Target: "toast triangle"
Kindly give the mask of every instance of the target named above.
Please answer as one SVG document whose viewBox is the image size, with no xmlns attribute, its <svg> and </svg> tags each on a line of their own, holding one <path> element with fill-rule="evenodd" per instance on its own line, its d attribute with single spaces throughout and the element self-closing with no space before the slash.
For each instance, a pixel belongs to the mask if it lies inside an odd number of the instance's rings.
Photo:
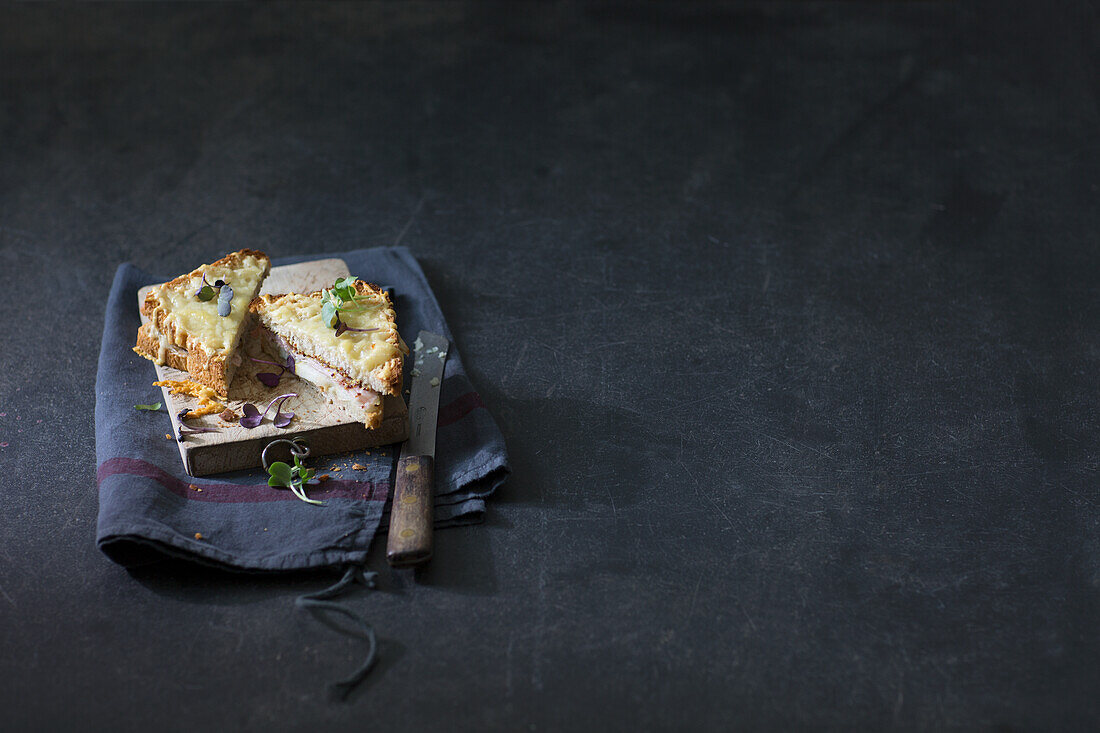
<svg viewBox="0 0 1100 733">
<path fill-rule="evenodd" d="M 263 295 L 253 300 L 249 307 L 263 329 L 265 348 L 281 358 L 291 355 L 295 357 L 295 374 L 319 388 L 328 398 L 342 403 L 360 417 L 366 427 L 372 429 L 381 424 L 383 395 L 401 395 L 404 358 L 408 349 L 397 330 L 393 305 L 385 291 L 375 285 L 356 279 L 353 284 L 356 295 L 355 307 L 340 311 L 340 318 L 349 329 L 340 332 L 324 323 L 322 316 L 322 291 L 302 294 Z"/>
<path fill-rule="evenodd" d="M 134 351 L 157 364 L 170 366 L 188 373 L 192 380 L 212 389 L 224 399 L 241 359 L 238 350 L 242 333 L 249 320 L 248 304 L 256 297 L 270 269 L 270 257 L 258 250 L 242 249 L 154 288 L 148 292 L 141 306 L 141 312 L 149 320 L 140 327 Z M 219 297 L 204 301 L 195 294 L 203 285 L 204 276 L 207 284 L 214 285 L 219 279 L 228 284 L 233 292 L 227 315 L 219 315 Z"/>
</svg>

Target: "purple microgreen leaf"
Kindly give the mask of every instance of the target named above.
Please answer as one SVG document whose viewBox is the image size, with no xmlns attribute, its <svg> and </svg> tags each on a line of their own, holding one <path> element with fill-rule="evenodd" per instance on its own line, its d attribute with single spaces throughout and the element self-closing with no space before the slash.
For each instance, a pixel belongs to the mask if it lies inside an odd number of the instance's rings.
<svg viewBox="0 0 1100 733">
<path fill-rule="evenodd" d="M 255 405 L 246 402 L 242 407 L 242 411 L 244 415 L 239 421 L 241 426 L 247 428 L 254 428 L 260 425 L 263 419 L 263 415 L 261 415 Z"/>
<path fill-rule="evenodd" d="M 278 410 L 281 406 L 282 402 L 291 397 L 296 397 L 299 395 L 296 393 L 286 393 L 273 398 L 269 403 L 264 413 L 266 416 L 266 414 L 274 404 L 275 406 L 278 401 L 279 405 L 276 409 Z"/>
<path fill-rule="evenodd" d="M 225 281 L 221 279 L 218 279 L 214 284 L 215 289 L 216 288 L 221 288 L 224 284 L 225 286 Z"/>
<path fill-rule="evenodd" d="M 187 435 L 190 435 L 202 433 L 219 432 L 219 428 L 207 427 L 202 427 L 194 428 L 186 426 L 180 426 L 179 431 L 179 437 L 176 439 L 180 442 L 184 441 Z"/>
<path fill-rule="evenodd" d="M 265 385 L 272 388 L 278 386 L 282 376 L 288 371 L 293 374 L 294 372 L 294 359 L 292 355 L 288 355 L 284 366 L 282 363 L 249 357 L 252 361 L 262 363 L 269 364 L 279 367 L 280 371 L 278 374 L 271 372 L 257 373 L 255 376 Z"/>
<path fill-rule="evenodd" d="M 272 361 L 254 358 L 255 357 L 249 357 L 252 361 L 260 363 L 270 364 L 274 366 L 282 366 L 280 363 Z"/>
<path fill-rule="evenodd" d="M 273 419 L 274 426 L 281 428 L 287 428 L 294 417 L 294 412 L 281 413 L 281 408 L 286 399 L 292 396 L 298 396 L 294 393 L 288 393 L 276 399 L 280 401 L 276 405 L 276 413 Z M 276 402 L 273 400 L 273 404 Z"/>
<path fill-rule="evenodd" d="M 231 287 L 228 283 L 224 283 L 220 288 L 220 292 L 217 311 L 219 316 L 225 317 L 229 315 L 232 307 L 231 303 L 233 296 L 233 291 Z"/>
<path fill-rule="evenodd" d="M 191 412 L 191 408 L 184 408 L 177 414 L 177 418 L 181 423 L 189 416 L 187 415 Z"/>
<path fill-rule="evenodd" d="M 285 417 L 279 413 L 282 402 L 291 397 L 296 397 L 298 393 L 286 393 L 272 399 L 261 414 L 252 403 L 245 403 L 242 407 L 243 416 L 240 421 L 241 427 L 252 428 L 259 426 L 273 405 L 279 404 L 276 408 L 276 414 L 273 421 L 277 427 L 286 427 L 295 414 L 289 412 Z"/>
<path fill-rule="evenodd" d="M 361 332 L 371 332 L 379 330 L 379 327 L 365 328 L 354 328 L 349 326 L 337 317 L 334 335 L 338 337 L 346 331 Z"/>
</svg>

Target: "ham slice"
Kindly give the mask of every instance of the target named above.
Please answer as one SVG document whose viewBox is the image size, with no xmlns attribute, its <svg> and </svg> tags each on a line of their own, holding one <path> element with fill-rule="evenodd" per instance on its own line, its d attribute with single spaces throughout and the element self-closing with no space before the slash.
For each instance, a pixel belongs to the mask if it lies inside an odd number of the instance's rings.
<svg viewBox="0 0 1100 733">
<path fill-rule="evenodd" d="M 370 428 L 373 421 L 372 417 L 381 409 L 381 395 L 368 387 L 355 381 L 342 372 L 312 356 L 306 355 L 295 349 L 283 338 L 265 329 L 266 347 L 285 361 L 288 354 L 293 354 L 295 362 L 295 375 L 314 385 L 328 398 L 367 413 L 364 420 Z"/>
</svg>

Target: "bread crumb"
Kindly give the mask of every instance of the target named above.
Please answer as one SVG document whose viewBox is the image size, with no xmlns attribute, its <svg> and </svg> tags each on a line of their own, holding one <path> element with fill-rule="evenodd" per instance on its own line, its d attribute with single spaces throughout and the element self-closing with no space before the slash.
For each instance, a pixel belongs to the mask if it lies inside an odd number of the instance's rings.
<svg viewBox="0 0 1100 733">
<path fill-rule="evenodd" d="M 189 484 L 189 488 L 193 490 L 198 490 L 198 487 L 194 484 Z"/>
<path fill-rule="evenodd" d="M 165 437 L 168 440 L 173 440 L 173 438 L 171 434 L 167 433 L 166 432 Z"/>
<path fill-rule="evenodd" d="M 334 466 L 330 468 L 330 470 L 336 472 L 338 472 L 342 469 L 338 466 Z"/>
<path fill-rule="evenodd" d="M 434 387 L 439 385 L 439 379 L 435 377 L 433 377 L 430 381 L 430 385 Z"/>
<path fill-rule="evenodd" d="M 202 533 L 198 532 L 194 533 L 194 538 L 197 540 L 201 540 L 204 538 L 203 537 Z"/>
<path fill-rule="evenodd" d="M 353 469 L 359 471 L 366 470 L 368 466 L 365 466 L 359 463 L 354 463 L 352 466 Z"/>
<path fill-rule="evenodd" d="M 331 478 L 329 474 L 325 473 L 327 474 L 323 474 L 318 477 L 318 481 L 323 483 L 327 481 Z"/>
<path fill-rule="evenodd" d="M 233 422 L 239 420 L 239 415 L 230 408 L 227 407 L 224 411 L 219 414 L 220 419 L 226 422 Z"/>
</svg>

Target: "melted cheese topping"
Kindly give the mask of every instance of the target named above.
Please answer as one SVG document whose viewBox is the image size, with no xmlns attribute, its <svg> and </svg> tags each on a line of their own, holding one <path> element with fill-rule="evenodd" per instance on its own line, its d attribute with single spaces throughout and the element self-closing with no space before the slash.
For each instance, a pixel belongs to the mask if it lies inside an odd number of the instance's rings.
<svg viewBox="0 0 1100 733">
<path fill-rule="evenodd" d="M 377 296 L 359 298 L 360 311 L 348 309 L 340 311 L 340 319 L 351 328 L 377 328 L 369 332 L 346 331 L 337 337 L 334 329 L 324 323 L 321 316 L 322 304 L 319 297 L 285 297 L 267 308 L 269 321 L 277 325 L 278 329 L 300 339 L 307 339 L 320 346 L 337 351 L 346 361 L 357 366 L 361 373 L 351 375 L 360 378 L 402 353 L 397 346 L 388 341 L 392 338 L 400 343 L 390 306 Z"/>
<path fill-rule="evenodd" d="M 247 254 L 237 267 L 206 265 L 199 268 L 180 284 L 169 287 L 161 285 L 159 291 L 167 323 L 174 323 L 175 328 L 165 328 L 170 333 L 175 332 L 174 345 L 187 348 L 188 337 L 196 339 L 212 352 L 229 352 L 234 346 L 242 323 L 248 312 L 248 304 L 259 288 L 268 261 Z M 218 296 L 205 302 L 199 300 L 195 294 L 202 284 L 203 272 L 211 285 L 219 278 L 229 283 L 233 290 L 230 314 L 224 317 L 218 315 Z M 162 363 L 165 343 L 168 339 L 162 337 L 161 358 Z M 151 320 L 155 323 L 155 315 Z"/>
<path fill-rule="evenodd" d="M 182 351 L 177 347 L 173 346 L 168 336 L 160 331 L 156 326 L 155 320 L 150 320 L 146 325 L 149 334 L 157 338 L 158 344 L 156 358 L 150 359 L 159 365 L 163 365 L 167 363 L 167 355 L 169 350 Z M 134 351 L 148 358 L 148 355 L 141 352 L 135 347 Z"/>
</svg>

